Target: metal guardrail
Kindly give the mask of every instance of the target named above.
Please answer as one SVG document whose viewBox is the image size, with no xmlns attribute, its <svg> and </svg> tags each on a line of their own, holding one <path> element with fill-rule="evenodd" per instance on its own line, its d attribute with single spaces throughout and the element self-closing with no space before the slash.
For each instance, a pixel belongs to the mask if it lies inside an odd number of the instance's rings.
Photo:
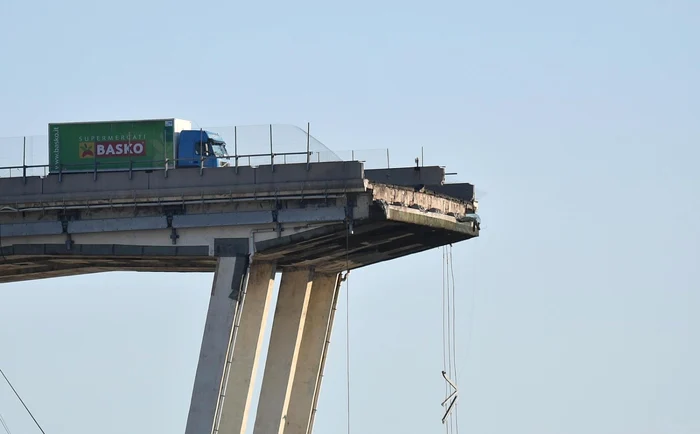
<svg viewBox="0 0 700 434">
<path fill-rule="evenodd" d="M 137 161 L 129 161 L 129 168 L 124 168 L 122 163 L 116 163 L 100 162 L 94 159 L 92 163 L 76 165 L 59 165 L 59 172 L 54 172 L 59 178 L 60 183 L 64 174 L 73 173 L 93 173 L 93 179 L 97 180 L 97 174 L 101 172 L 129 172 L 129 179 L 132 179 L 134 170 L 163 171 L 166 178 L 169 170 L 177 168 L 177 162 L 182 161 L 193 161 L 189 158 L 187 159 L 170 159 L 145 161 L 141 160 Z M 251 166 L 251 158 L 264 157 L 269 157 L 272 172 L 275 168 L 275 157 L 283 157 L 286 164 L 286 157 L 291 156 L 306 156 L 307 171 L 309 169 L 311 161 L 312 152 L 286 152 L 284 153 L 262 154 L 226 155 L 218 157 L 218 159 L 229 160 L 234 160 L 234 165 L 229 167 L 234 167 L 237 173 L 240 166 L 238 161 L 248 159 L 248 166 Z M 25 184 L 28 176 L 26 170 L 33 169 L 43 169 L 44 175 L 51 174 L 48 170 L 51 165 L 45 164 L 40 165 L 33 165 L 11 166 L 0 167 L 0 170 L 21 170 Z M 200 158 L 200 176 L 204 174 L 204 169 L 213 169 L 222 167 L 205 167 L 206 158 Z M 148 167 L 142 167 L 134 168 L 134 163 L 144 164 L 149 163 Z M 109 166 L 119 166 L 110 169 Z M 170 163 L 175 163 L 172 167 Z"/>
<path fill-rule="evenodd" d="M 307 124 L 306 131 L 295 126 L 285 125 L 267 125 L 222 127 L 206 129 L 216 131 L 234 148 L 234 154 L 218 157 L 230 161 L 236 170 L 247 162 L 247 166 L 270 165 L 273 172 L 277 164 L 306 163 L 308 167 L 312 163 L 330 161 L 362 161 L 367 168 L 390 167 L 388 149 L 373 149 L 338 151 L 332 151 L 309 133 L 311 127 Z M 169 170 L 176 168 L 178 161 L 192 161 L 192 159 L 162 159 L 147 161 L 140 160 L 129 163 L 129 167 L 124 167 L 124 163 L 113 163 L 106 161 L 100 161 L 96 158 L 83 164 L 63 165 L 58 172 L 51 171 L 47 160 L 43 155 L 38 158 L 47 164 L 27 164 L 35 160 L 32 150 L 44 150 L 48 143 L 48 136 L 27 136 L 12 138 L 0 138 L 0 146 L 7 158 L 22 151 L 22 165 L 0 166 L 0 177 L 22 177 L 26 180 L 28 176 L 45 176 L 56 173 L 61 177 L 65 173 L 92 172 L 95 180 L 99 172 L 108 171 L 128 172 L 131 179 L 134 170 L 163 170 L 166 177 Z M 285 152 L 300 148 L 306 146 L 306 152 Z M 203 174 L 205 168 L 202 159 L 200 163 L 200 173 Z M 250 152 L 263 149 L 269 145 L 269 152 Z M 242 147 L 249 152 L 239 154 Z"/>
<path fill-rule="evenodd" d="M 233 167 L 237 169 L 241 167 L 256 167 L 262 164 L 255 164 L 255 159 L 263 159 L 273 167 L 282 164 L 297 164 L 302 163 L 309 164 L 336 160 L 328 160 L 324 158 L 323 152 L 285 152 L 270 154 L 259 153 L 235 155 L 227 155 L 219 158 L 226 160 L 232 160 L 232 164 L 227 167 Z M 124 168 L 121 163 L 102 162 L 98 161 L 80 165 L 71 165 L 63 166 L 64 170 L 59 171 L 60 174 L 73 173 L 93 173 L 95 179 L 98 172 L 128 172 L 148 170 L 153 171 L 164 171 L 167 178 L 167 171 L 177 168 L 169 164 L 174 162 L 181 161 L 181 159 L 163 159 L 165 160 L 139 161 L 140 164 L 151 163 L 148 168 L 134 167 Z M 53 172 L 49 171 L 50 164 L 27 164 L 24 165 L 0 166 L 0 178 L 25 178 L 33 176 L 45 177 Z M 349 154 L 339 161 L 361 161 L 367 164 L 367 159 L 361 157 L 371 153 L 372 161 L 383 161 L 386 154 L 386 150 L 378 149 L 371 149 L 367 150 L 358 150 L 340 151 L 339 154 Z M 387 160 L 382 164 L 366 165 L 366 168 L 390 167 Z M 209 169 L 200 163 L 200 170 L 203 174 L 204 169 Z M 182 159 L 188 161 L 193 159 Z"/>
<path fill-rule="evenodd" d="M 319 163 L 328 161 L 321 152 L 286 152 L 270 154 L 258 153 L 253 154 L 227 155 L 219 158 L 232 161 L 231 167 L 235 168 L 248 166 L 255 167 L 260 164 L 255 164 L 255 159 L 265 159 L 272 167 L 280 164 Z M 117 168 L 118 163 L 102 162 L 98 161 L 80 165 L 71 165 L 65 166 L 61 173 L 74 173 L 79 172 L 83 173 L 112 171 L 159 170 L 167 171 L 175 168 L 170 165 L 166 169 L 166 163 L 176 162 L 181 160 L 170 159 L 166 160 L 153 160 L 149 162 L 140 161 L 139 163 L 151 163 L 148 168 L 133 167 L 125 169 L 120 162 Z M 38 176 L 44 177 L 50 174 L 49 164 L 28 164 L 24 165 L 0 166 L 0 179 L 7 178 Z M 368 153 L 374 154 L 374 161 L 382 160 L 385 150 L 371 149 L 358 151 L 352 150 L 339 153 L 347 153 L 349 158 L 340 161 L 361 161 L 366 163 L 366 159 L 359 158 Z M 384 164 L 375 167 L 389 167 L 387 163 Z M 200 164 L 201 169 L 207 169 Z M 277 160 L 282 157 L 282 162 Z M 182 159 L 188 161 L 192 159 Z"/>
</svg>

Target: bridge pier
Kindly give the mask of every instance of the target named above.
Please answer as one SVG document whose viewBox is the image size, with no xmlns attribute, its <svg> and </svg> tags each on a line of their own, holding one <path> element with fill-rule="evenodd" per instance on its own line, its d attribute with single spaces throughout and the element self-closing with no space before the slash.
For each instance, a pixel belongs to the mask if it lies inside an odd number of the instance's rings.
<svg viewBox="0 0 700 434">
<path fill-rule="evenodd" d="M 186 434 L 245 434 L 265 328 L 273 291 L 276 268 L 274 263 L 253 261 L 248 271 L 247 256 L 235 256 L 218 258 L 186 429 Z M 315 273 L 310 267 L 299 270 L 285 271 L 282 276 L 254 428 L 255 433 L 274 433 L 307 434 L 311 424 L 312 412 L 320 387 L 323 360 L 332 324 L 332 313 L 340 276 L 336 274 Z M 234 330 L 237 316 L 240 320 L 238 331 Z M 241 300 L 243 286 L 246 296 Z"/>
<path fill-rule="evenodd" d="M 264 434 L 283 433 L 286 422 L 286 417 L 290 399 L 306 317 L 313 280 L 313 271 L 308 269 L 283 272 L 274 318 L 254 428 L 254 434 Z"/>
<path fill-rule="evenodd" d="M 218 259 L 190 407 L 185 434 L 245 434 L 265 328 L 274 286 L 276 268 L 274 263 L 253 261 L 248 271 L 245 255 Z M 255 433 L 272 433 L 307 434 L 311 423 L 313 409 L 320 387 L 324 354 L 328 343 L 339 280 L 338 274 L 315 273 L 310 267 L 299 270 L 285 271 L 282 276 L 254 428 Z M 240 320 L 238 331 L 234 330 L 237 316 Z M 240 297 L 245 284 L 245 298 Z"/>
<path fill-rule="evenodd" d="M 232 335 L 238 299 L 247 271 L 248 257 L 242 256 L 222 257 L 218 258 L 210 299 L 193 389 L 190 409 L 186 426 L 186 434 L 211 434 L 218 402 Z"/>
<path fill-rule="evenodd" d="M 335 274 L 315 274 L 307 310 L 300 350 L 296 367 L 286 422 L 285 434 L 306 434 L 311 432 L 312 414 L 320 388 L 324 356 L 330 339 L 333 317 L 332 313 L 339 289 L 339 276 Z"/>
<path fill-rule="evenodd" d="M 273 290 L 276 269 L 273 263 L 262 263 L 253 261 L 250 269 L 246 293 L 242 307 L 240 325 L 235 340 L 232 359 L 228 376 L 222 395 L 220 406 L 220 421 L 217 432 L 224 434 L 244 434 L 246 430 L 248 417 L 261 348 Z"/>
</svg>

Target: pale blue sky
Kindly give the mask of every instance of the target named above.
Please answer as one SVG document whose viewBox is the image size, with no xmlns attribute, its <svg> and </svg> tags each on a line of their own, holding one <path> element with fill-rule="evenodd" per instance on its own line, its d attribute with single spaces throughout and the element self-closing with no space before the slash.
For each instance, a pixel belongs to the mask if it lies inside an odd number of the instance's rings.
<svg viewBox="0 0 700 434">
<path fill-rule="evenodd" d="M 683 434 L 700 432 L 700 321 L 697 314 L 700 304 L 700 236 L 695 219 L 700 211 L 698 162 L 700 158 L 700 2 L 689 0 L 588 1 L 402 2 L 228 2 L 126 1 L 108 4 L 70 0 L 62 2 L 5 0 L 0 3 L 0 137 L 45 133 L 47 122 L 175 116 L 210 125 L 285 123 L 303 126 L 310 120 L 315 136 L 333 149 L 391 148 L 392 165 L 410 165 L 425 145 L 426 164 L 441 164 L 484 193 L 480 213 L 485 226 L 480 239 L 454 246 L 458 295 L 459 431 L 484 434 Z M 212 275 L 106 274 L 0 286 L 0 367 L 10 376 L 48 434 L 183 433 Z M 436 250 L 355 271 L 350 277 L 351 415 L 353 434 L 442 432 L 441 252 Z M 344 432 L 346 421 L 344 346 L 346 303 L 342 297 L 320 401 L 316 434 Z M 37 432 L 8 389 L 0 384 L 0 411 L 15 434 Z M 17 164 L 21 154 L 12 149 L 0 162 Z"/>
</svg>

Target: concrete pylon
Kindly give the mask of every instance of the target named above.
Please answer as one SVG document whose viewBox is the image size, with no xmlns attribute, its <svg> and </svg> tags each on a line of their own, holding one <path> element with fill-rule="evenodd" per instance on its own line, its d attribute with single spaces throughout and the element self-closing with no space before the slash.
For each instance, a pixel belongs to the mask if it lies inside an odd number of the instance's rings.
<svg viewBox="0 0 700 434">
<path fill-rule="evenodd" d="M 316 274 L 313 281 L 296 368 L 284 434 L 308 434 L 311 428 L 312 414 L 320 388 L 322 374 L 324 353 L 330 340 L 333 316 L 332 312 L 338 291 L 339 276 L 335 274 L 320 275 Z"/>
<path fill-rule="evenodd" d="M 274 286 L 275 266 L 271 263 L 258 263 L 253 261 L 249 273 L 248 282 L 240 316 L 240 325 L 236 335 L 233 352 L 233 356 L 223 391 L 220 404 L 219 417 L 220 422 L 215 427 L 214 434 L 245 434 L 259 358 Z"/>
<path fill-rule="evenodd" d="M 185 434 L 208 434 L 212 431 L 224 373 L 224 369 L 229 351 L 238 299 L 247 269 L 248 260 L 247 256 L 219 257 L 213 283 L 197 368 Z"/>
<path fill-rule="evenodd" d="M 254 427 L 254 434 L 283 434 L 286 423 L 286 418 L 292 390 L 302 338 L 313 279 L 313 271 L 308 269 L 283 272 L 275 312 L 264 374 Z"/>
</svg>

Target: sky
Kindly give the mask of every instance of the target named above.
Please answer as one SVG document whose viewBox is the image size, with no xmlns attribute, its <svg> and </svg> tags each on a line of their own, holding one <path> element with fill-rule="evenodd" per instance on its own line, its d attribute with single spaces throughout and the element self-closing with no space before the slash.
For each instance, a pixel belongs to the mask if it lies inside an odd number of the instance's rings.
<svg viewBox="0 0 700 434">
<path fill-rule="evenodd" d="M 333 150 L 390 149 L 392 167 L 413 165 L 423 146 L 426 165 L 446 165 L 450 182 L 473 182 L 480 197 L 481 237 L 452 246 L 455 266 L 459 430 L 464 433 L 583 434 L 683 434 L 700 432 L 700 315 L 700 234 L 695 220 L 700 211 L 700 150 L 700 2 L 689 0 L 624 0 L 576 2 L 498 0 L 490 2 L 321 2 L 125 1 L 114 3 L 0 0 L 0 137 L 46 134 L 48 122 L 178 117 L 205 125 L 310 124 L 315 137 Z M 112 273 L 0 285 L 0 365 L 48 434 L 129 433 L 183 433 L 213 275 Z M 351 432 L 355 433 L 442 433 L 442 251 L 438 249 L 353 271 L 341 298 L 320 398 L 315 433 Z M 39 432 L 7 386 L 0 383 L 0 412 L 14 434 Z M 17 140 L 0 139 L 1 166 L 22 163 Z M 350 340 L 350 412 L 346 403 L 346 334 Z M 33 144 L 30 160 L 43 163 L 44 149 L 39 141 Z M 382 152 L 372 152 L 373 164 L 383 165 Z"/>
</svg>

